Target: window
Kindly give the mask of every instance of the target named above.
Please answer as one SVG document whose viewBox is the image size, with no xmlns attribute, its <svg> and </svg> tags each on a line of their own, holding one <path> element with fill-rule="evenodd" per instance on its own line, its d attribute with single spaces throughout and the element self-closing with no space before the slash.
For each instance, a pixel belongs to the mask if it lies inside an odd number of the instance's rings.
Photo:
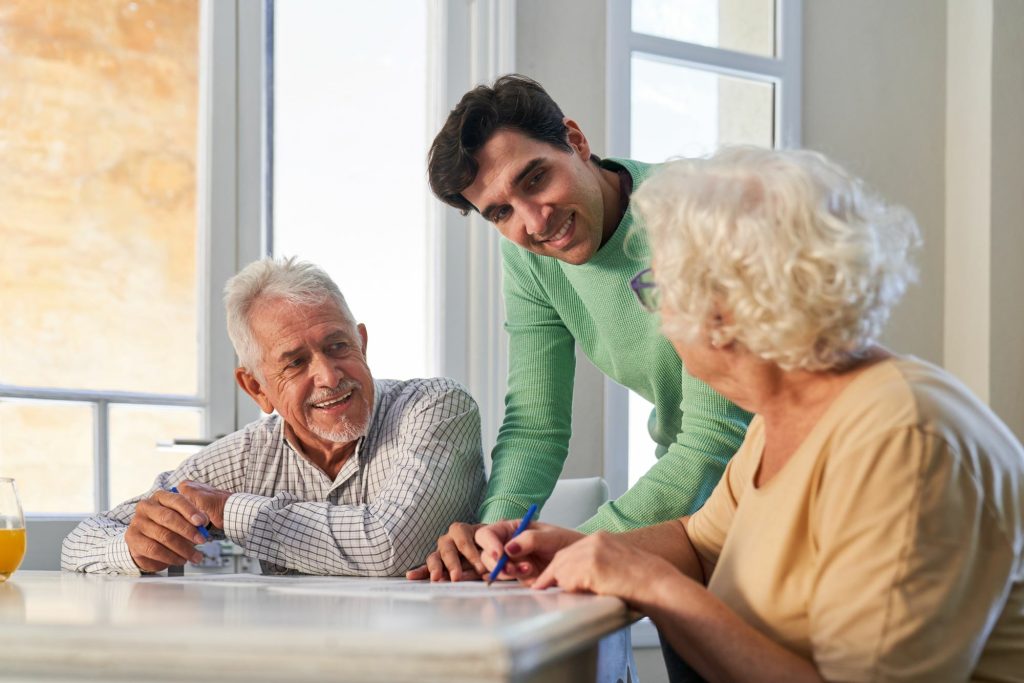
<svg viewBox="0 0 1024 683">
<path fill-rule="evenodd" d="M 1 305 L 5 312 L 0 327 L 0 471 L 17 479 L 25 513 L 88 513 L 107 507 L 113 494 L 147 489 L 160 466 L 157 440 L 200 436 L 207 403 L 204 342 L 206 335 L 203 245 L 206 227 L 197 220 L 197 169 L 200 134 L 201 2 L 138 2 L 103 0 L 82 8 L 54 1 L 12 5 L 0 17 L 3 58 L 0 62 L 0 144 L 6 152 L 0 179 L 0 239 Z"/>
<path fill-rule="evenodd" d="M 295 255 L 323 267 L 339 285 L 357 319 L 368 326 L 368 361 L 376 378 L 406 378 L 434 375 L 432 339 L 428 332 L 428 200 L 425 165 L 428 134 L 427 62 L 428 23 L 426 3 L 392 0 L 358 4 L 291 0 L 277 3 L 274 10 L 273 249 L 275 255 Z"/>
<path fill-rule="evenodd" d="M 767 147 L 789 147 L 799 144 L 800 0 L 635 0 L 609 3 L 609 119 L 610 153 L 656 163 L 674 156 L 701 156 L 728 144 L 752 144 Z M 608 403 L 629 418 L 611 430 L 605 468 L 613 494 L 619 494 L 638 480 L 655 461 L 653 445 L 646 429 L 652 405 L 634 393 L 607 382 Z M 629 450 L 628 472 L 613 460 L 622 450 Z"/>
</svg>

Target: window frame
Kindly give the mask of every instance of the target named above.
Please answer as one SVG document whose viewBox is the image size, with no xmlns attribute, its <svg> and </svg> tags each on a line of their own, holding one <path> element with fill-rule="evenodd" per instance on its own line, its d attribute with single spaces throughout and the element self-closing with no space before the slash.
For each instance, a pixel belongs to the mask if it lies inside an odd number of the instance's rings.
<svg viewBox="0 0 1024 683">
<path fill-rule="evenodd" d="M 799 147 L 801 138 L 802 0 L 775 0 L 775 31 L 778 54 L 773 58 L 633 32 L 631 21 L 632 0 L 606 0 L 607 22 L 606 85 L 607 151 L 610 156 L 630 158 L 631 116 L 631 62 L 633 53 L 640 53 L 698 70 L 774 84 L 776 91 L 774 114 L 774 138 L 777 148 Z M 629 472 L 629 391 L 606 377 L 604 381 L 604 414 L 616 417 L 607 421 L 604 437 L 604 473 L 612 498 L 622 495 L 628 488 Z"/>
</svg>

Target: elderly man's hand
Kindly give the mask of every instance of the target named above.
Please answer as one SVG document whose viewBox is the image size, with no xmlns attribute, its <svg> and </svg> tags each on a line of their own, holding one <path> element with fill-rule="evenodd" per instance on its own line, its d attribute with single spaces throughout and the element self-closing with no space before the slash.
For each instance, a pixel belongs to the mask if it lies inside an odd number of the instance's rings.
<svg viewBox="0 0 1024 683">
<path fill-rule="evenodd" d="M 202 560 L 202 554 L 193 547 L 206 541 L 195 527 L 208 524 L 208 517 L 183 496 L 166 491 L 156 491 L 150 498 L 142 500 L 137 504 L 135 514 L 125 533 L 125 539 L 134 562 L 143 572 L 156 572 L 173 565 L 183 565 L 189 561 L 198 562 Z"/>
<path fill-rule="evenodd" d="M 232 492 L 215 488 L 199 482 L 184 480 L 177 487 L 180 493 L 197 509 L 208 517 L 213 526 L 220 529 L 224 529 L 224 510 L 226 503 Z"/>
<path fill-rule="evenodd" d="M 425 564 L 406 572 L 406 578 L 410 580 L 423 580 L 428 578 L 434 582 L 449 580 L 455 582 L 481 579 L 486 571 L 474 538 L 476 530 L 482 527 L 482 524 L 469 524 L 456 522 L 451 524 L 447 533 L 438 538 L 437 549 L 428 556 Z"/>
<path fill-rule="evenodd" d="M 508 552 L 509 560 L 504 569 L 497 578 L 502 579 L 514 578 L 526 585 L 531 585 L 548 565 L 557 552 L 581 539 L 586 538 L 584 534 L 573 530 L 542 523 L 534 523 L 525 531 L 518 536 L 511 538 L 520 524 L 519 520 L 512 519 L 485 526 L 477 531 L 476 540 L 481 549 L 482 559 L 489 572 L 497 564 L 502 552 Z"/>
</svg>

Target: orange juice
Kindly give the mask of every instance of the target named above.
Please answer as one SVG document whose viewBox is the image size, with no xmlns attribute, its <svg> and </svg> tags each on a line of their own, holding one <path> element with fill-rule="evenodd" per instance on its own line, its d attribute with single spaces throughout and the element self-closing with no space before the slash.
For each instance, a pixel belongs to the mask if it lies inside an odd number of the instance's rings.
<svg viewBox="0 0 1024 683">
<path fill-rule="evenodd" d="M 19 566 L 24 556 L 26 548 L 26 535 L 25 528 L 19 529 L 0 529 L 0 582 L 5 581 Z"/>
</svg>

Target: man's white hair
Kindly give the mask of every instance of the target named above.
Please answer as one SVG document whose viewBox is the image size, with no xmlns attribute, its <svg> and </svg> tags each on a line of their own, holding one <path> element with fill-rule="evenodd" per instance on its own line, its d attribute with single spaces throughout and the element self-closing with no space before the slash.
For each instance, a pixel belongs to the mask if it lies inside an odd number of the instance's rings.
<svg viewBox="0 0 1024 683">
<path fill-rule="evenodd" d="M 299 306 L 318 306 L 329 300 L 334 302 L 347 319 L 355 326 L 355 321 L 340 289 L 326 273 L 314 264 L 297 260 L 296 257 L 276 258 L 267 257 L 249 264 L 225 284 L 224 293 L 228 334 L 242 367 L 262 381 L 260 366 L 262 351 L 257 344 L 251 328 L 250 316 L 257 303 L 263 300 L 280 299 Z"/>
<path fill-rule="evenodd" d="M 785 369 L 823 370 L 845 366 L 877 341 L 892 309 L 917 275 L 909 254 L 921 243 L 916 222 L 907 209 L 885 203 L 861 182 L 818 153 L 729 147 L 706 159 L 671 161 L 638 188 L 631 200 L 650 236 L 657 284 L 665 313 L 662 330 L 671 338 L 694 340 L 700 332 L 709 333 L 714 345 L 738 341 L 756 355 Z M 720 313 L 728 314 L 723 325 L 710 324 Z"/>
</svg>

